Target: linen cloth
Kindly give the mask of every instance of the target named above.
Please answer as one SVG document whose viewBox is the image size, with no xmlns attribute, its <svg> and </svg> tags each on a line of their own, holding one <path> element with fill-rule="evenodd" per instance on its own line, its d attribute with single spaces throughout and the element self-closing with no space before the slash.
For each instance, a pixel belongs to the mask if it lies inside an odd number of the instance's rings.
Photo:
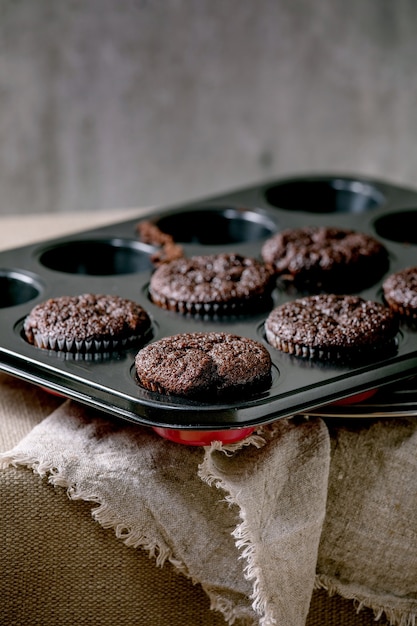
<svg viewBox="0 0 417 626">
<path fill-rule="evenodd" d="M 415 519 L 417 500 L 416 424 L 411 419 L 328 425 L 320 419 L 284 419 L 262 428 L 242 443 L 231 446 L 192 447 L 165 441 L 149 429 L 124 423 L 70 401 L 65 401 L 11 450 L 1 455 L 2 466 L 27 466 L 53 484 L 66 489 L 70 499 L 80 499 L 93 502 L 92 515 L 103 527 L 113 528 L 117 537 L 133 548 L 145 548 L 160 566 L 167 560 L 207 591 L 213 609 L 219 610 L 230 625 L 237 620 L 251 624 L 304 626 L 314 586 L 321 586 L 374 609 L 377 617 L 385 614 L 393 624 L 414 626 L 417 612 L 417 526 Z"/>
</svg>

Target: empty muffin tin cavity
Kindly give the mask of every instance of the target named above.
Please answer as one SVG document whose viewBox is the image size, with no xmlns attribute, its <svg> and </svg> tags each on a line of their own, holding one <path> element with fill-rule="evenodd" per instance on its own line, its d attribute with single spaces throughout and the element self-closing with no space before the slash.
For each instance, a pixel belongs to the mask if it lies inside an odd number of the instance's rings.
<svg viewBox="0 0 417 626">
<path fill-rule="evenodd" d="M 358 214 L 367 212 L 381 206 L 384 202 L 384 194 L 371 184 L 350 178 L 321 178 L 312 180 L 295 180 L 284 182 L 268 187 L 265 192 L 265 198 L 271 205 L 284 210 L 295 211 L 301 211 L 313 213 L 349 213 Z"/>
<path fill-rule="evenodd" d="M 375 220 L 374 225 L 375 230 L 378 235 L 390 241 L 406 244 L 417 244 L 417 209 L 413 210 L 406 210 L 387 214 Z"/>
<path fill-rule="evenodd" d="M 139 242 L 115 238 L 107 240 L 81 240 L 62 243 L 43 249 L 39 256 L 39 261 L 43 266 L 56 271 L 71 274 L 98 276 L 105 276 L 130 274 L 148 270 L 153 266 L 150 259 L 151 247 Z"/>
<path fill-rule="evenodd" d="M 276 229 L 275 224 L 261 213 L 250 210 L 235 208 L 208 207 L 192 210 L 182 211 L 172 214 L 159 217 L 154 222 L 161 231 L 171 236 L 177 243 L 195 243 L 203 246 L 210 245 L 223 245 L 259 241 L 273 234 Z"/>
<path fill-rule="evenodd" d="M 0 270 L 0 308 L 4 308 L 16 306 L 30 301 L 37 297 L 42 291 L 41 283 L 33 275 L 15 270 Z"/>
</svg>

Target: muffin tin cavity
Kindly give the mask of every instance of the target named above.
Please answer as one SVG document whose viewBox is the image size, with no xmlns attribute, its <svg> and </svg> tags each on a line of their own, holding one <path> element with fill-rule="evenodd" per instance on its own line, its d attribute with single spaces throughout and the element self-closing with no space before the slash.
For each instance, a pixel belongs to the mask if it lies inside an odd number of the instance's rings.
<svg viewBox="0 0 417 626">
<path fill-rule="evenodd" d="M 98 276 L 105 276 L 131 274 L 151 269 L 152 265 L 150 258 L 151 247 L 138 242 L 115 238 L 107 240 L 84 240 L 65 242 L 44 249 L 39 256 L 39 261 L 43 266 L 56 271 L 71 274 Z"/>
<path fill-rule="evenodd" d="M 372 184 L 349 178 L 324 178 L 312 180 L 296 180 L 284 182 L 268 187 L 265 192 L 265 197 L 269 204 L 281 209 L 291 211 L 301 211 L 320 214 L 333 213 L 348 213 L 359 214 L 367 212 L 381 206 L 385 199 L 383 193 Z"/>
<path fill-rule="evenodd" d="M 20 271 L 8 270 L 0 270 L 0 308 L 4 308 L 16 306 L 30 301 L 37 297 L 42 291 L 40 282 L 33 276 Z"/>
<path fill-rule="evenodd" d="M 405 244 L 417 244 L 417 209 L 415 210 L 406 210 L 387 214 L 375 220 L 374 225 L 375 230 L 378 235 L 390 241 Z"/>
<path fill-rule="evenodd" d="M 163 216 L 153 221 L 161 231 L 171 236 L 178 243 L 194 243 L 202 246 L 235 244 L 249 242 L 257 242 L 271 235 L 276 229 L 275 224 L 259 212 L 244 209 L 234 208 L 207 207 L 197 210 L 181 211 L 177 213 Z"/>
<path fill-rule="evenodd" d="M 417 215 L 417 192 L 381 181 L 325 174 L 317 177 L 306 176 L 277 179 L 201 200 L 138 212 L 138 217 L 0 253 L 0 280 L 0 370 L 11 374 L 135 424 L 164 429 L 190 431 L 229 431 L 261 425 L 300 413 L 307 414 L 318 407 L 359 395 L 410 377 L 417 371 L 417 328 L 401 322 L 399 333 L 389 345 L 356 359 L 304 358 L 279 351 L 267 342 L 264 331 L 265 321 L 273 308 L 303 295 L 301 284 L 287 290 L 277 280 L 270 296 L 242 315 L 234 309 L 225 315 L 167 310 L 157 305 L 149 298 L 149 284 L 161 257 L 164 238 L 146 238 L 143 231 L 163 233 L 180 248 L 185 257 L 232 254 L 261 259 L 262 247 L 269 238 L 285 230 L 309 226 L 345 228 L 380 239 L 388 253 L 389 267 L 371 283 L 353 282 L 353 292 L 367 300 L 383 302 L 382 283 L 389 274 L 416 265 Z M 199 331 L 231 333 L 260 341 L 269 352 L 272 362 L 272 379 L 270 387 L 261 393 L 223 400 L 211 398 L 204 402 L 150 392 L 139 385 L 134 366 L 136 354 L 143 345 L 172 335 Z M 22 336 L 23 321 L 35 305 L 51 298 L 83 294 L 111 294 L 135 301 L 150 315 L 151 327 L 142 342 L 82 352 L 45 349 L 31 344 Z M 346 293 L 348 279 L 340 278 L 342 291 Z"/>
</svg>

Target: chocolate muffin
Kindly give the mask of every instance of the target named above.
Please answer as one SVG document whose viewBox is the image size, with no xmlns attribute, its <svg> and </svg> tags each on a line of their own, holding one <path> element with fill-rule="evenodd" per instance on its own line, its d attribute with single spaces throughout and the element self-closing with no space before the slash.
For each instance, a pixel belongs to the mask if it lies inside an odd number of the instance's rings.
<svg viewBox="0 0 417 626">
<path fill-rule="evenodd" d="M 389 268 L 389 255 L 383 244 L 367 234 L 351 230 L 333 227 L 310 227 L 283 230 L 266 241 L 262 248 L 262 257 L 265 263 L 279 278 L 284 287 L 292 286 L 299 291 L 307 293 L 352 293 L 374 284 Z"/>
<path fill-rule="evenodd" d="M 117 350 L 137 341 L 144 337 L 150 329 L 151 325 L 150 319 L 146 311 L 138 303 L 113 295 L 84 294 L 76 296 L 64 296 L 50 299 L 35 306 L 24 320 L 23 328 L 25 336 L 28 342 L 40 348 L 57 351 L 85 353 Z"/>
<path fill-rule="evenodd" d="M 382 284 L 384 298 L 388 306 L 408 322 L 413 324 L 417 323 L 417 267 L 409 267 L 388 276 Z"/>
<path fill-rule="evenodd" d="M 366 300 L 354 295 L 320 294 L 297 299 L 283 304 L 272 310 L 265 322 L 265 333 L 268 343 L 279 350 L 299 357 L 325 359 L 360 359 L 366 356 L 379 355 L 386 350 L 392 350 L 395 345 L 395 337 L 399 329 L 398 318 L 389 308 L 378 302 Z"/>
<path fill-rule="evenodd" d="M 136 372 L 139 383 L 147 389 L 161 394 L 213 401 L 217 399 L 247 398 L 268 388 L 271 383 L 271 357 L 265 346 L 258 342 L 241 336 L 220 332 L 196 332 L 173 335 L 166 337 L 147 345 L 138 352 L 135 361 Z"/>
<path fill-rule="evenodd" d="M 150 299 L 159 307 L 184 314 L 203 315 L 221 315 L 238 314 L 263 310 L 270 299 L 272 290 L 275 285 L 273 274 L 258 260 L 236 254 L 223 254 L 196 256 L 188 258 L 176 259 L 157 268 L 151 277 L 149 288 Z"/>
</svg>

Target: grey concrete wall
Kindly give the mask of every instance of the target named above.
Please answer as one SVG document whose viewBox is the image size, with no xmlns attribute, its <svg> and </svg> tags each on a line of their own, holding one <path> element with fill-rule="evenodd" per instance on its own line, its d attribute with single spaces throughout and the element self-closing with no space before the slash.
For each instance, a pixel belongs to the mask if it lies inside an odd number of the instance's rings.
<svg viewBox="0 0 417 626">
<path fill-rule="evenodd" d="M 167 204 L 293 173 L 339 171 L 379 177 L 417 188 L 417 2 L 411 0 L 113 0 L 0 0 L 0 214 L 96 209 Z"/>
</svg>

